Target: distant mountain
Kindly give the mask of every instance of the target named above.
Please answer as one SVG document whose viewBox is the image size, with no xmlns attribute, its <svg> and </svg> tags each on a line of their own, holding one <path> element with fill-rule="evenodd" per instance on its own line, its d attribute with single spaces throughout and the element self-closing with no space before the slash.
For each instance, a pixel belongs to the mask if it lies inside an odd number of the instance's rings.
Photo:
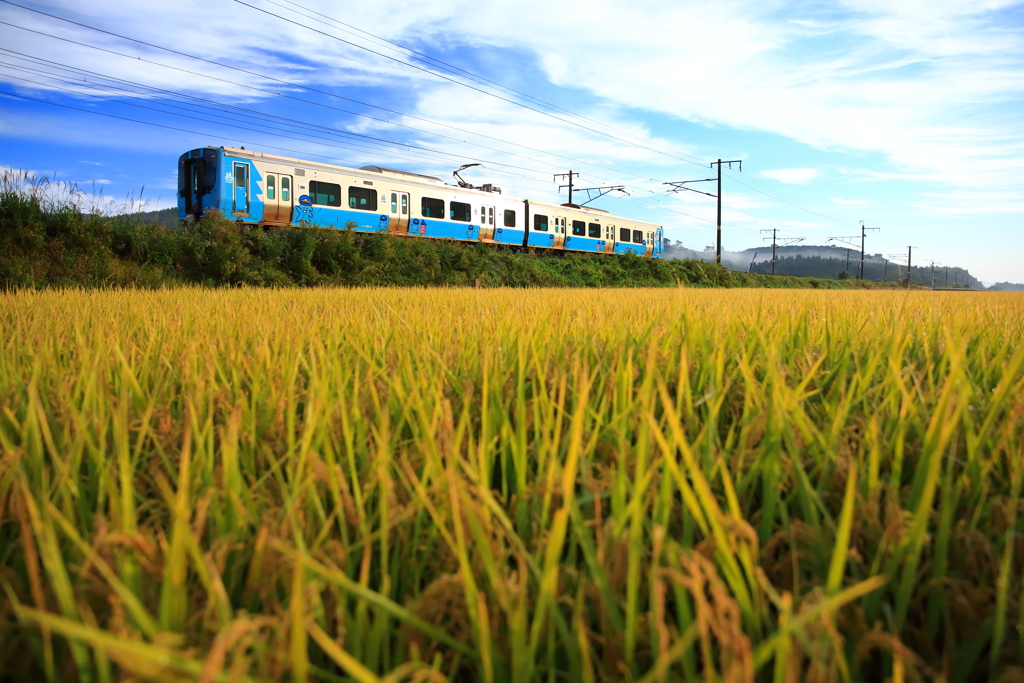
<svg viewBox="0 0 1024 683">
<path fill-rule="evenodd" d="M 841 279 L 847 277 L 855 278 L 859 276 L 860 250 L 832 245 L 803 245 L 777 246 L 774 273 L 780 275 Z M 945 288 L 963 288 L 974 279 L 967 270 L 959 267 L 933 267 L 914 264 L 912 276 L 913 282 L 926 287 Z M 722 265 L 734 271 L 758 273 L 772 273 L 772 249 L 770 244 L 765 247 L 754 248 L 733 252 L 723 252 Z M 907 264 L 891 261 L 881 254 L 865 254 L 864 279 L 878 282 L 903 282 L 907 276 Z M 668 240 L 665 247 L 665 258 L 691 259 L 715 261 L 714 247 L 708 247 L 701 251 L 685 248 L 682 243 Z"/>
<path fill-rule="evenodd" d="M 987 288 L 990 291 L 1019 292 L 1024 292 L 1024 284 L 1019 283 L 999 282 Z"/>
<path fill-rule="evenodd" d="M 161 223 L 170 228 L 175 228 L 179 224 L 177 207 L 173 207 L 164 209 L 134 213 L 130 215 L 132 219 L 144 223 Z"/>
</svg>

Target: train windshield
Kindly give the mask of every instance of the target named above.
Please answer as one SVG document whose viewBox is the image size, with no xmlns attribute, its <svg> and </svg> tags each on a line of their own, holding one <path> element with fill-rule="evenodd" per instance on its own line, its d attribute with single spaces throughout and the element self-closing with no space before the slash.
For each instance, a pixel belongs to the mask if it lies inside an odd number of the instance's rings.
<svg viewBox="0 0 1024 683">
<path fill-rule="evenodd" d="M 204 167 L 204 184 L 203 193 L 206 194 L 212 192 L 216 183 L 219 173 L 217 161 L 217 150 L 213 149 L 207 149 L 203 151 Z"/>
</svg>

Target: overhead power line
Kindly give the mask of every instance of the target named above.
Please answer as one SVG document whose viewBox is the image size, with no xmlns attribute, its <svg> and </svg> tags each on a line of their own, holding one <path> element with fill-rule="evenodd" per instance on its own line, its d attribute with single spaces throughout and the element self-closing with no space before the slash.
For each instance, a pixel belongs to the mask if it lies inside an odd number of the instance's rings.
<svg viewBox="0 0 1024 683">
<path fill-rule="evenodd" d="M 438 68 L 459 74 L 477 83 L 489 85 L 542 106 L 588 122 L 632 139 L 673 153 L 697 165 L 704 165 L 699 160 L 669 146 L 637 136 L 621 129 L 564 108 L 484 77 L 377 35 L 304 6 L 291 0 L 282 0 L 289 6 L 301 9 L 311 14 L 351 30 L 339 29 L 352 35 L 357 33 L 377 41 L 377 45 L 386 45 L 405 52 L 415 59 L 421 59 Z M 263 1 L 284 8 L 281 4 L 272 0 Z"/>
<path fill-rule="evenodd" d="M 568 156 L 457 127 L 452 125 L 380 106 L 233 66 L 134 39 L 28 8 L 23 8 L 79 26 L 178 55 L 272 81 L 288 86 L 415 120 L 557 158 L 639 178 L 648 179 L 644 176 L 596 163 Z M 468 144 L 535 161 L 533 158 L 502 150 L 487 147 L 478 143 L 405 124 L 285 94 L 264 88 L 178 67 L 96 46 L 6 22 L 0 20 L 0 25 L 5 25 L 61 41 L 192 75 L 315 106 L 430 135 L 462 144 Z M 7 0 L 0 1 L 19 7 L 23 7 Z"/>
<path fill-rule="evenodd" d="M 91 30 L 155 49 L 178 55 L 242 73 L 252 76 L 309 92 L 318 94 L 367 107 L 391 114 L 395 114 L 403 117 L 486 139 L 554 157 L 560 158 L 594 167 L 621 173 L 637 178 L 647 178 L 639 174 L 621 171 L 613 167 L 586 161 L 535 148 L 468 130 L 451 125 L 365 102 L 345 97 L 329 92 L 231 65 L 219 62 L 133 38 L 59 16 L 7 0 L 0 0 L 6 4 L 76 26 Z M 495 93 L 487 92 L 429 70 L 427 72 L 455 83 L 525 108 L 567 124 L 575 126 L 617 141 L 689 163 L 698 163 L 673 150 L 657 143 L 646 140 L 604 124 L 532 97 L 504 87 L 492 81 L 478 77 L 469 72 L 450 65 L 420 53 L 416 53 L 425 58 L 451 69 L 456 70 L 500 88 L 535 101 L 541 106 L 547 106 L 566 113 L 566 115 L 589 121 L 595 125 L 619 132 L 622 137 L 551 114 L 521 103 L 512 101 Z M 388 119 L 383 119 L 359 112 L 350 111 L 313 101 L 288 95 L 247 84 L 233 82 L 229 80 L 150 60 L 142 59 L 138 55 L 134 56 L 43 32 L 7 22 L 0 22 L 0 24 L 6 25 L 55 39 L 120 56 L 136 61 L 140 61 L 226 83 L 230 83 L 269 95 L 290 99 L 303 103 L 315 106 L 324 107 L 352 115 L 367 118 L 371 120 L 412 130 L 459 142 L 465 144 L 472 144 L 485 149 L 493 149 L 482 145 L 440 134 L 436 132 L 420 129 Z M 389 56 L 324 32 L 320 30 L 281 16 L 258 7 L 236 0 L 236 1 L 253 9 L 275 17 L 359 49 L 368 51 L 385 58 L 419 70 L 423 69 L 404 60 Z M 769 195 L 765 195 L 801 210 L 815 213 L 790 201 Z M 531 157 L 526 157 L 502 150 L 495 151 L 527 159 L 535 163 L 540 161 Z M 663 207 L 654 207 L 684 216 L 705 220 Z M 384 41 L 403 50 L 415 52 L 388 41 Z M 311 11 L 295 3 L 286 0 L 292 5 Z M 650 194 L 657 194 L 651 190 L 644 189 L 640 190 Z M 633 138 L 643 142 L 634 142 L 625 138 Z M 366 35 L 373 35 L 355 28 Z M 406 143 L 395 143 L 391 144 L 404 145 Z M 506 163 L 505 167 L 513 167 Z M 764 220 L 753 216 L 756 220 Z M 749 188 L 759 191 L 755 188 Z"/>
</svg>

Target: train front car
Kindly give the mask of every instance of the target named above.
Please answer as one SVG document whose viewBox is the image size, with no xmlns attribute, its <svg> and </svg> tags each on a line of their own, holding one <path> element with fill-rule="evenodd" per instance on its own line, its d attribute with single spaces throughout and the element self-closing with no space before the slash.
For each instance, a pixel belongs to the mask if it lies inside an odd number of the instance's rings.
<svg viewBox="0 0 1024 683">
<path fill-rule="evenodd" d="M 527 204 L 529 232 L 527 246 L 538 248 L 582 253 L 633 254 L 640 256 L 658 258 L 662 256 L 662 227 L 656 224 L 615 216 L 603 210 L 566 204 L 554 205 L 528 200 Z"/>
<path fill-rule="evenodd" d="M 190 216 L 197 220 L 203 216 L 209 209 L 219 209 L 221 204 L 219 196 L 223 184 L 220 177 L 223 155 L 222 150 L 215 148 L 199 148 L 181 155 L 178 164 L 178 192 L 177 199 L 179 220 L 184 220 Z"/>
</svg>

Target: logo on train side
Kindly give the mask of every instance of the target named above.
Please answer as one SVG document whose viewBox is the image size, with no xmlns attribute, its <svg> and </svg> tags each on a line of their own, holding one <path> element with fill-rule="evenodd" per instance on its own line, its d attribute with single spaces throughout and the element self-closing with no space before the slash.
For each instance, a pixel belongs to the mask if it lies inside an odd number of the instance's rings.
<svg viewBox="0 0 1024 683">
<path fill-rule="evenodd" d="M 299 203 L 302 205 L 308 206 L 312 204 L 311 198 L 307 195 L 303 195 L 299 197 Z"/>
</svg>

